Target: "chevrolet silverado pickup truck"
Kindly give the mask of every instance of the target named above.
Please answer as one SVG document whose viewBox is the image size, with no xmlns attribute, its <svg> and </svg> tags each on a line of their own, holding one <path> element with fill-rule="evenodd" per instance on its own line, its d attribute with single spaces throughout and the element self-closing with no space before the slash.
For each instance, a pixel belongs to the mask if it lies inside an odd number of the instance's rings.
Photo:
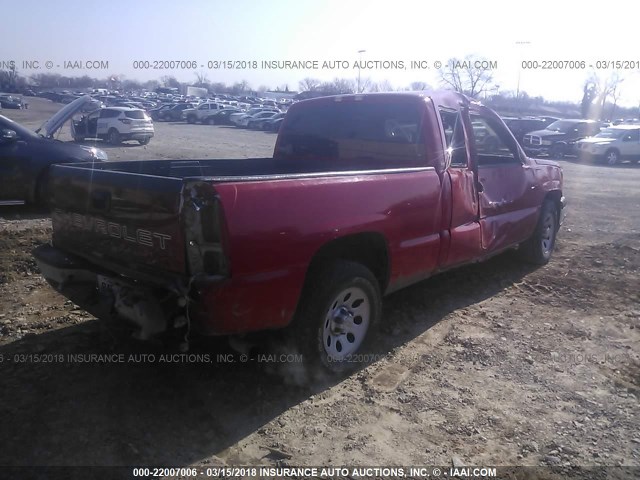
<svg viewBox="0 0 640 480">
<path fill-rule="evenodd" d="M 319 98 L 295 103 L 286 114 L 271 158 L 113 162 L 91 165 L 55 165 L 51 171 L 53 239 L 34 252 L 43 275 L 53 286 L 92 313 L 106 304 L 118 316 L 137 324 L 139 338 L 176 332 L 187 341 L 191 334 L 225 335 L 289 327 L 306 362 L 337 372 L 348 370 L 369 346 L 374 328 L 382 322 L 381 297 L 450 268 L 485 259 L 507 249 L 519 248 L 527 260 L 541 265 L 549 262 L 564 212 L 563 173 L 554 161 L 528 158 L 500 118 L 485 106 L 453 92 L 352 95 Z M 473 135 L 479 126 L 497 140 L 489 151 Z"/>
</svg>

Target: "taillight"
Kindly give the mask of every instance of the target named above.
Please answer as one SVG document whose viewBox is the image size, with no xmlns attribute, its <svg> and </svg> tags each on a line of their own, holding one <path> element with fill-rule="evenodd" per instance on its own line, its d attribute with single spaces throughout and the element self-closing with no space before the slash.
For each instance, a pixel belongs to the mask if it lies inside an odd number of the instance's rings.
<svg viewBox="0 0 640 480">
<path fill-rule="evenodd" d="M 222 235 L 223 221 L 222 208 L 216 193 L 211 185 L 203 183 L 198 183 L 185 186 L 185 198 L 183 214 L 184 219 L 187 245 L 187 261 L 191 275 L 203 274 L 208 275 L 227 275 L 229 271 L 228 262 L 224 252 Z"/>
<path fill-rule="evenodd" d="M 119 121 L 125 124 L 127 124 L 127 125 L 132 123 L 132 120 L 131 120 L 127 118 L 120 118 Z"/>
</svg>

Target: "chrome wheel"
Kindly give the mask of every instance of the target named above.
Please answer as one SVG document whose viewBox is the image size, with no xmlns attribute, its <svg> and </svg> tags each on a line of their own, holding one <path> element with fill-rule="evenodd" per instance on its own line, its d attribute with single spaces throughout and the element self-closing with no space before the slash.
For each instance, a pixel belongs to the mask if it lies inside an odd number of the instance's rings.
<svg viewBox="0 0 640 480">
<path fill-rule="evenodd" d="M 610 150 L 606 155 L 606 161 L 608 165 L 612 166 L 617 164 L 619 160 L 619 156 L 617 152 L 614 150 Z"/>
<path fill-rule="evenodd" d="M 325 315 L 322 339 L 325 352 L 333 361 L 340 361 L 357 352 L 365 338 L 370 325 L 371 311 L 370 299 L 365 291 L 358 287 L 350 287 L 340 292 L 334 299 Z"/>
</svg>

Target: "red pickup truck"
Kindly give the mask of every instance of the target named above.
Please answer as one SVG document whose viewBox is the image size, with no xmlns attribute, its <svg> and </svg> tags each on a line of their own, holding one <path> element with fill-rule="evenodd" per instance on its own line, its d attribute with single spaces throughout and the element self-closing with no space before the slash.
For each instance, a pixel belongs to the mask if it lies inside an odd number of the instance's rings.
<svg viewBox="0 0 640 480">
<path fill-rule="evenodd" d="M 337 371 L 348 368 L 370 339 L 372 328 L 381 321 L 381 297 L 444 270 L 484 259 L 510 248 L 519 248 L 527 260 L 544 265 L 550 258 L 564 211 L 563 174 L 556 162 L 528 158 L 498 115 L 485 106 L 453 92 L 350 95 L 320 98 L 293 104 L 283 122 L 272 158 L 126 162 L 56 165 L 51 168 L 53 242 L 34 251 L 43 275 L 53 286 L 93 313 L 106 302 L 117 315 L 138 324 L 140 338 L 170 332 L 222 335 L 290 326 L 306 360 Z M 79 287 L 90 294 L 78 300 Z"/>
</svg>

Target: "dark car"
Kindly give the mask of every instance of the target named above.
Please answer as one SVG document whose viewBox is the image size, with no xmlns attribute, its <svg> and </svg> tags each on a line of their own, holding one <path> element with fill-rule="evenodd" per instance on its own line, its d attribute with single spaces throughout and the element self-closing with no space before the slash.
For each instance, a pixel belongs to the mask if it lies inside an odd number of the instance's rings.
<svg viewBox="0 0 640 480">
<path fill-rule="evenodd" d="M 161 117 L 164 117 L 164 114 L 175 105 L 173 104 L 164 104 L 160 106 L 149 110 L 148 109 L 148 114 L 153 120 L 157 121 L 161 120 Z"/>
<path fill-rule="evenodd" d="M 524 135 L 523 147 L 527 155 L 534 156 L 547 155 L 558 160 L 566 155 L 573 153 L 575 144 L 578 140 L 595 135 L 601 130 L 601 125 L 598 121 L 579 119 L 562 119 L 552 123 L 542 130 L 534 131 Z"/>
<path fill-rule="evenodd" d="M 241 112 L 241 110 L 236 108 L 224 108 L 216 113 L 211 117 L 213 124 L 218 125 L 232 125 L 229 117 L 232 114 Z"/>
<path fill-rule="evenodd" d="M 248 125 L 247 123 L 247 128 L 252 129 L 262 130 L 264 122 L 271 120 L 276 119 L 277 116 L 282 114 L 270 112 L 272 114 L 270 115 L 265 114 L 264 116 L 257 115 L 258 118 L 253 119 L 249 120 Z"/>
<path fill-rule="evenodd" d="M 276 121 L 276 120 L 284 118 L 285 113 L 277 113 L 272 116 L 262 119 L 255 120 L 249 123 L 249 128 L 254 128 L 260 130 L 269 130 L 268 126 L 270 122 Z"/>
<path fill-rule="evenodd" d="M 558 119 L 553 117 L 503 117 L 503 120 L 518 142 L 523 145 L 524 135 L 531 132 L 542 130 Z"/>
<path fill-rule="evenodd" d="M 263 130 L 273 132 L 278 132 L 282 123 L 284 119 L 284 114 L 282 117 L 272 120 L 266 121 L 263 127 Z"/>
<path fill-rule="evenodd" d="M 18 97 L 10 95 L 0 95 L 0 107 L 4 109 L 22 109 L 23 107 L 22 99 Z"/>
<path fill-rule="evenodd" d="M 49 166 L 58 163 L 90 162 L 108 160 L 104 151 L 91 147 L 55 140 L 53 136 L 71 116 L 79 110 L 87 100 L 79 99 L 76 103 L 67 105 L 42 126 L 38 131 L 43 131 L 43 134 L 39 134 L 21 125 L 10 119 L 0 115 L 0 201 L 11 200 L 18 200 L 34 203 L 46 204 L 47 194 L 47 178 Z"/>
<path fill-rule="evenodd" d="M 158 120 L 163 121 L 180 121 L 182 118 L 182 112 L 187 109 L 193 108 L 193 104 L 189 103 L 176 103 L 178 104 L 173 104 L 170 108 L 162 110 L 158 112 Z"/>
</svg>

